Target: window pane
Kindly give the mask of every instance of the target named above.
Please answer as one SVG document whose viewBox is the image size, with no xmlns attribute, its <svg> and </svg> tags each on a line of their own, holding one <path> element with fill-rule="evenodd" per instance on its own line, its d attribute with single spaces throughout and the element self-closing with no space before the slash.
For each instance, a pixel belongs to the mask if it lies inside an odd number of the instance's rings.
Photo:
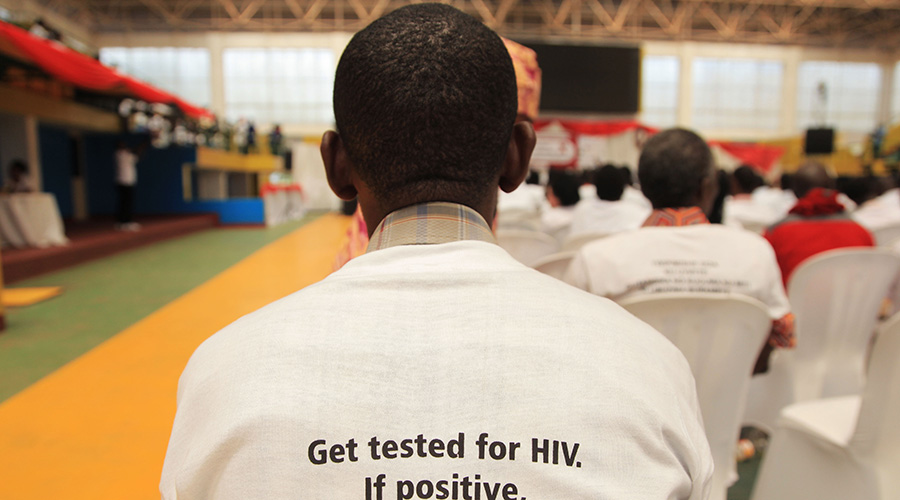
<svg viewBox="0 0 900 500">
<path fill-rule="evenodd" d="M 641 89 L 641 118 L 644 123 L 659 127 L 669 127 L 676 124 L 678 108 L 680 64 L 678 58 L 674 56 L 644 56 L 642 60 Z"/>
<path fill-rule="evenodd" d="M 224 83 L 227 115 L 232 120 L 241 117 L 254 120 L 257 124 L 312 123 L 329 123 L 333 121 L 331 101 L 334 67 L 334 53 L 329 49 L 303 49 L 281 48 L 274 49 L 234 48 L 223 51 L 223 60 L 225 79 Z"/>
<path fill-rule="evenodd" d="M 692 66 L 693 82 L 692 126 L 701 129 L 734 129 L 777 130 L 780 119 L 780 113 L 783 78 L 783 63 L 776 61 L 746 59 L 696 58 Z"/>
<path fill-rule="evenodd" d="M 176 95 L 195 105 L 208 108 L 210 104 L 210 58 L 208 49 L 161 47 L 140 47 L 132 48 L 112 47 L 100 49 L 100 61 L 107 65 L 114 66 L 120 71 L 135 77 Z"/>
<path fill-rule="evenodd" d="M 798 94 L 797 105 L 798 127 L 802 129 L 817 126 L 833 126 L 841 130 L 860 132 L 869 132 L 877 126 L 878 114 L 878 103 L 881 85 L 881 68 L 874 63 L 837 62 L 833 61 L 810 61 L 801 63 L 798 72 Z"/>
</svg>

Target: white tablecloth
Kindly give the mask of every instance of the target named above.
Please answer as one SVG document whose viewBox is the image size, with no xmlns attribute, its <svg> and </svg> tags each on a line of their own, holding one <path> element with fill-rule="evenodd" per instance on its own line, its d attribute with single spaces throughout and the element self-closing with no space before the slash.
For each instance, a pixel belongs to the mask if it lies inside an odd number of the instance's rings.
<svg viewBox="0 0 900 500">
<path fill-rule="evenodd" d="M 64 227 L 57 203 L 54 195 L 49 193 L 16 193 L 0 195 L 0 237 L 4 246 L 9 245 L 16 247 L 44 247 L 68 244 L 64 232 Z"/>
<path fill-rule="evenodd" d="M 306 213 L 302 191 L 296 186 L 276 186 L 268 185 L 263 188 L 261 193 L 264 205 L 265 226 L 274 226 L 288 221 L 301 219 Z"/>
</svg>

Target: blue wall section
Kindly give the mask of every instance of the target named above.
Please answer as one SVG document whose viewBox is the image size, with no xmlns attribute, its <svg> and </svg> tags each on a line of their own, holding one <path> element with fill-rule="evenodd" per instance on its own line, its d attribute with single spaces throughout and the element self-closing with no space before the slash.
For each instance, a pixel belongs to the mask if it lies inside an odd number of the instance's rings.
<svg viewBox="0 0 900 500">
<path fill-rule="evenodd" d="M 182 165 L 196 162 L 196 149 L 174 146 L 164 149 L 147 148 L 138 163 L 138 179 L 135 191 L 135 211 L 137 215 L 189 213 L 217 213 L 222 224 L 264 224 L 263 200 L 257 198 L 216 201 L 200 201 L 188 202 L 183 199 Z M 115 149 L 118 140 L 123 140 L 131 147 L 137 146 L 146 140 L 145 136 L 121 136 L 105 134 L 94 134 L 84 136 L 87 161 L 86 174 L 90 215 L 111 215 L 115 213 L 116 203 L 115 178 Z"/>
<path fill-rule="evenodd" d="M 62 216 L 67 218 L 73 216 L 72 176 L 73 168 L 73 153 L 71 139 L 66 130 L 41 124 L 39 128 L 39 138 L 43 191 L 51 193 L 55 196 Z"/>
</svg>

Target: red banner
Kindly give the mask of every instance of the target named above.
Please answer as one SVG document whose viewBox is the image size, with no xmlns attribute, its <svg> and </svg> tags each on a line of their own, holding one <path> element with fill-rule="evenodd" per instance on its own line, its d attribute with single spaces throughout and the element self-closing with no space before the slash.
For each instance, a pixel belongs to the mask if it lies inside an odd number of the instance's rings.
<svg viewBox="0 0 900 500">
<path fill-rule="evenodd" d="M 38 37 L 10 24 L 0 21 L 0 35 L 9 41 L 33 63 L 58 80 L 88 90 L 127 94 L 152 103 L 175 104 L 186 114 L 195 118 L 214 115 L 210 112 L 187 103 L 176 96 L 133 78 L 121 74 L 105 66 L 96 60 L 73 50 L 57 42 Z"/>
</svg>

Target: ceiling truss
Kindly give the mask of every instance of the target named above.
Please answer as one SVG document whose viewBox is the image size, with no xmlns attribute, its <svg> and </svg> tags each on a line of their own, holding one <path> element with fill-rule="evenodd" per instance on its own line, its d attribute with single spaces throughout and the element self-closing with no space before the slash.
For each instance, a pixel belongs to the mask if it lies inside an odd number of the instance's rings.
<svg viewBox="0 0 900 500">
<path fill-rule="evenodd" d="M 514 38 L 553 38 L 588 41 L 594 40 L 613 41 L 661 40 L 759 43 L 816 46 L 877 48 L 888 50 L 900 49 L 900 0 L 444 0 L 479 18 L 503 35 Z M 417 0 L 34 0 L 43 7 L 77 22 L 98 33 L 148 31 L 163 32 L 222 31 L 313 32 L 358 30 L 385 13 Z"/>
</svg>

